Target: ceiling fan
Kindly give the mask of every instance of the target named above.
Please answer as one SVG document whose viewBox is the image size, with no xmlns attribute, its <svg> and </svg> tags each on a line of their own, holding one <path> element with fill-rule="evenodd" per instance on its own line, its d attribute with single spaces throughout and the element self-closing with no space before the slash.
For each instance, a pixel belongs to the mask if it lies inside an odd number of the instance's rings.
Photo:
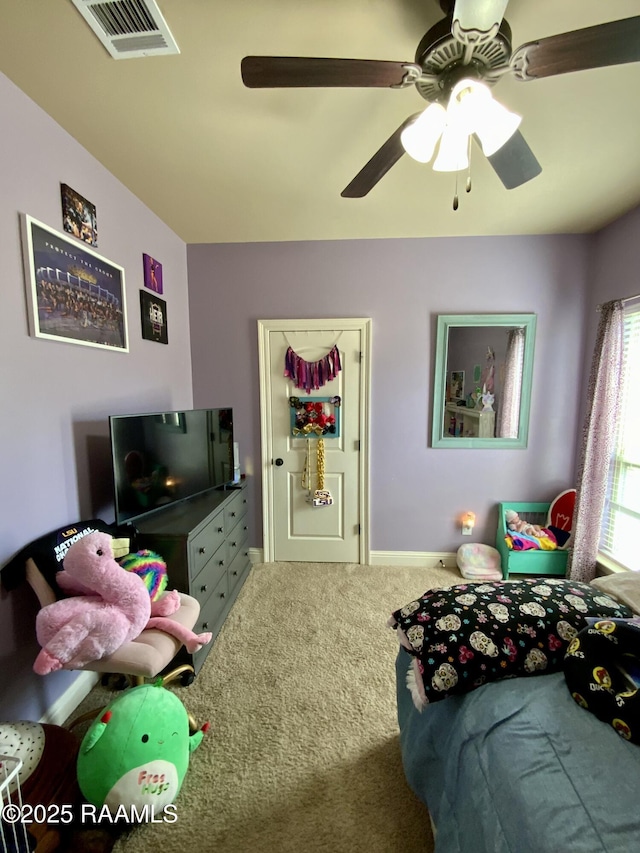
<svg viewBox="0 0 640 853">
<path fill-rule="evenodd" d="M 414 62 L 327 58 L 248 56 L 241 61 L 242 82 L 249 88 L 329 87 L 385 87 L 401 89 L 414 85 L 430 107 L 407 118 L 378 150 L 342 192 L 341 197 L 359 198 L 365 196 L 406 152 L 422 162 L 428 162 L 440 142 L 434 169 L 447 172 L 467 168 L 471 139 L 475 139 L 507 190 L 520 186 L 540 174 L 542 168 L 518 128 L 520 119 L 494 100 L 490 90 L 506 73 L 523 82 L 581 70 L 640 61 L 640 15 L 538 39 L 512 50 L 510 26 L 503 17 L 509 0 L 438 0 L 446 17 L 431 27 L 418 44 Z"/>
</svg>

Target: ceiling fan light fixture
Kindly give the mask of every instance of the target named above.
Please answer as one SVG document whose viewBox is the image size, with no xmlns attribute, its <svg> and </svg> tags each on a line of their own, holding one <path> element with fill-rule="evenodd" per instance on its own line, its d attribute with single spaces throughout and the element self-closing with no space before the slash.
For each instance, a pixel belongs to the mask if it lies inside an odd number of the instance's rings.
<svg viewBox="0 0 640 853">
<path fill-rule="evenodd" d="M 433 171 L 452 172 L 467 169 L 469 165 L 468 154 L 468 142 L 469 136 L 462 122 L 450 122 L 444 129 L 440 142 L 439 151 L 433 166 Z"/>
<path fill-rule="evenodd" d="M 480 140 L 484 154 L 488 157 L 498 151 L 513 135 L 517 130 L 522 120 L 522 117 L 510 111 L 492 97 L 480 115 L 475 128 L 475 132 Z"/>
<path fill-rule="evenodd" d="M 476 92 L 476 80 L 465 79 L 456 84 L 450 95 L 446 113 L 446 125 L 441 137 L 438 154 L 433 165 L 434 171 L 453 172 L 468 168 L 468 142 L 470 134 L 474 132 L 476 108 L 476 100 L 483 100 L 483 92 Z"/>
<path fill-rule="evenodd" d="M 447 112 L 448 120 L 463 125 L 467 134 L 476 134 L 481 141 L 483 152 L 486 156 L 491 156 L 505 144 L 517 130 L 521 122 L 521 116 L 511 112 L 494 98 L 488 86 L 478 80 L 462 79 L 452 90 Z"/>
<path fill-rule="evenodd" d="M 450 96 L 447 112 L 448 122 L 455 122 L 464 126 L 465 132 L 469 135 L 475 132 L 477 125 L 481 122 L 488 105 L 493 100 L 490 88 L 480 81 L 470 79 L 462 79 L 453 89 Z"/>
<path fill-rule="evenodd" d="M 403 148 L 411 157 L 419 162 L 426 163 L 431 160 L 437 143 L 443 132 L 447 119 L 447 112 L 440 104 L 432 103 L 414 122 L 403 130 L 400 137 Z"/>
</svg>

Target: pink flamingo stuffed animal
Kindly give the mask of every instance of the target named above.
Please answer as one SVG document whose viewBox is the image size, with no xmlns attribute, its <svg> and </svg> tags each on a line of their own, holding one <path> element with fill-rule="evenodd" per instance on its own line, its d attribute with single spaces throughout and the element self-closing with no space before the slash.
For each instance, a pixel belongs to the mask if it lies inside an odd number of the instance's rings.
<svg viewBox="0 0 640 853">
<path fill-rule="evenodd" d="M 197 651 L 212 638 L 211 633 L 196 634 L 168 617 L 180 607 L 179 594 L 174 590 L 165 594 L 152 604 L 144 582 L 136 575 L 126 571 L 113 559 L 110 534 L 95 532 L 83 537 L 70 547 L 64 559 L 64 570 L 58 573 L 56 579 L 60 587 L 73 595 L 42 608 L 36 617 L 36 635 L 41 648 L 33 667 L 35 672 L 42 675 L 62 668 L 75 669 L 113 653 L 124 644 L 138 637 L 145 628 L 157 628 L 171 634 L 184 643 L 190 653 Z"/>
</svg>

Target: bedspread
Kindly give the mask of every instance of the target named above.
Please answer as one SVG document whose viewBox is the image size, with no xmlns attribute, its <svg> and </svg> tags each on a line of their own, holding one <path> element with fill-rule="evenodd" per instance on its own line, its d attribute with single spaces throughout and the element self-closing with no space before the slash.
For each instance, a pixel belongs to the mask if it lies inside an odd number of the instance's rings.
<svg viewBox="0 0 640 853">
<path fill-rule="evenodd" d="M 437 830 L 435 853 L 627 853 L 640 849 L 640 747 L 623 740 L 608 726 L 572 701 L 562 672 L 532 678 L 517 678 L 487 684 L 465 695 L 453 696 L 418 711 L 405 684 L 412 657 L 401 647 L 396 662 L 398 715 L 403 764 L 410 787 L 427 804 Z"/>
</svg>

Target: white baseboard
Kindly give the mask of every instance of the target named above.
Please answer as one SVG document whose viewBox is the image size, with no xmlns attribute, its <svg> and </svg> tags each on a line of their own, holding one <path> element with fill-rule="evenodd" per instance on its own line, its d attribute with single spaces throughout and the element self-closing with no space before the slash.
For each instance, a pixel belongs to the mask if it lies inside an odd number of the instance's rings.
<svg viewBox="0 0 640 853">
<path fill-rule="evenodd" d="M 404 566 L 428 568 L 436 568 L 440 567 L 449 568 L 456 568 L 456 552 L 417 552 L 401 551 L 397 552 L 387 551 L 370 551 L 369 565 L 381 565 Z"/>
<path fill-rule="evenodd" d="M 82 671 L 66 691 L 60 696 L 40 719 L 38 722 L 55 725 L 62 725 L 71 715 L 80 703 L 100 679 L 100 674 L 88 671 Z"/>
<path fill-rule="evenodd" d="M 264 550 L 259 548 L 249 548 L 249 558 L 252 565 L 264 562 Z"/>
<path fill-rule="evenodd" d="M 397 552 L 387 551 L 370 551 L 369 565 L 383 565 L 404 566 L 428 568 L 436 568 L 440 567 L 451 568 L 457 568 L 456 552 L 415 552 L 401 551 Z M 249 557 L 252 564 L 262 563 L 264 559 L 264 550 L 259 548 L 249 548 Z"/>
</svg>

